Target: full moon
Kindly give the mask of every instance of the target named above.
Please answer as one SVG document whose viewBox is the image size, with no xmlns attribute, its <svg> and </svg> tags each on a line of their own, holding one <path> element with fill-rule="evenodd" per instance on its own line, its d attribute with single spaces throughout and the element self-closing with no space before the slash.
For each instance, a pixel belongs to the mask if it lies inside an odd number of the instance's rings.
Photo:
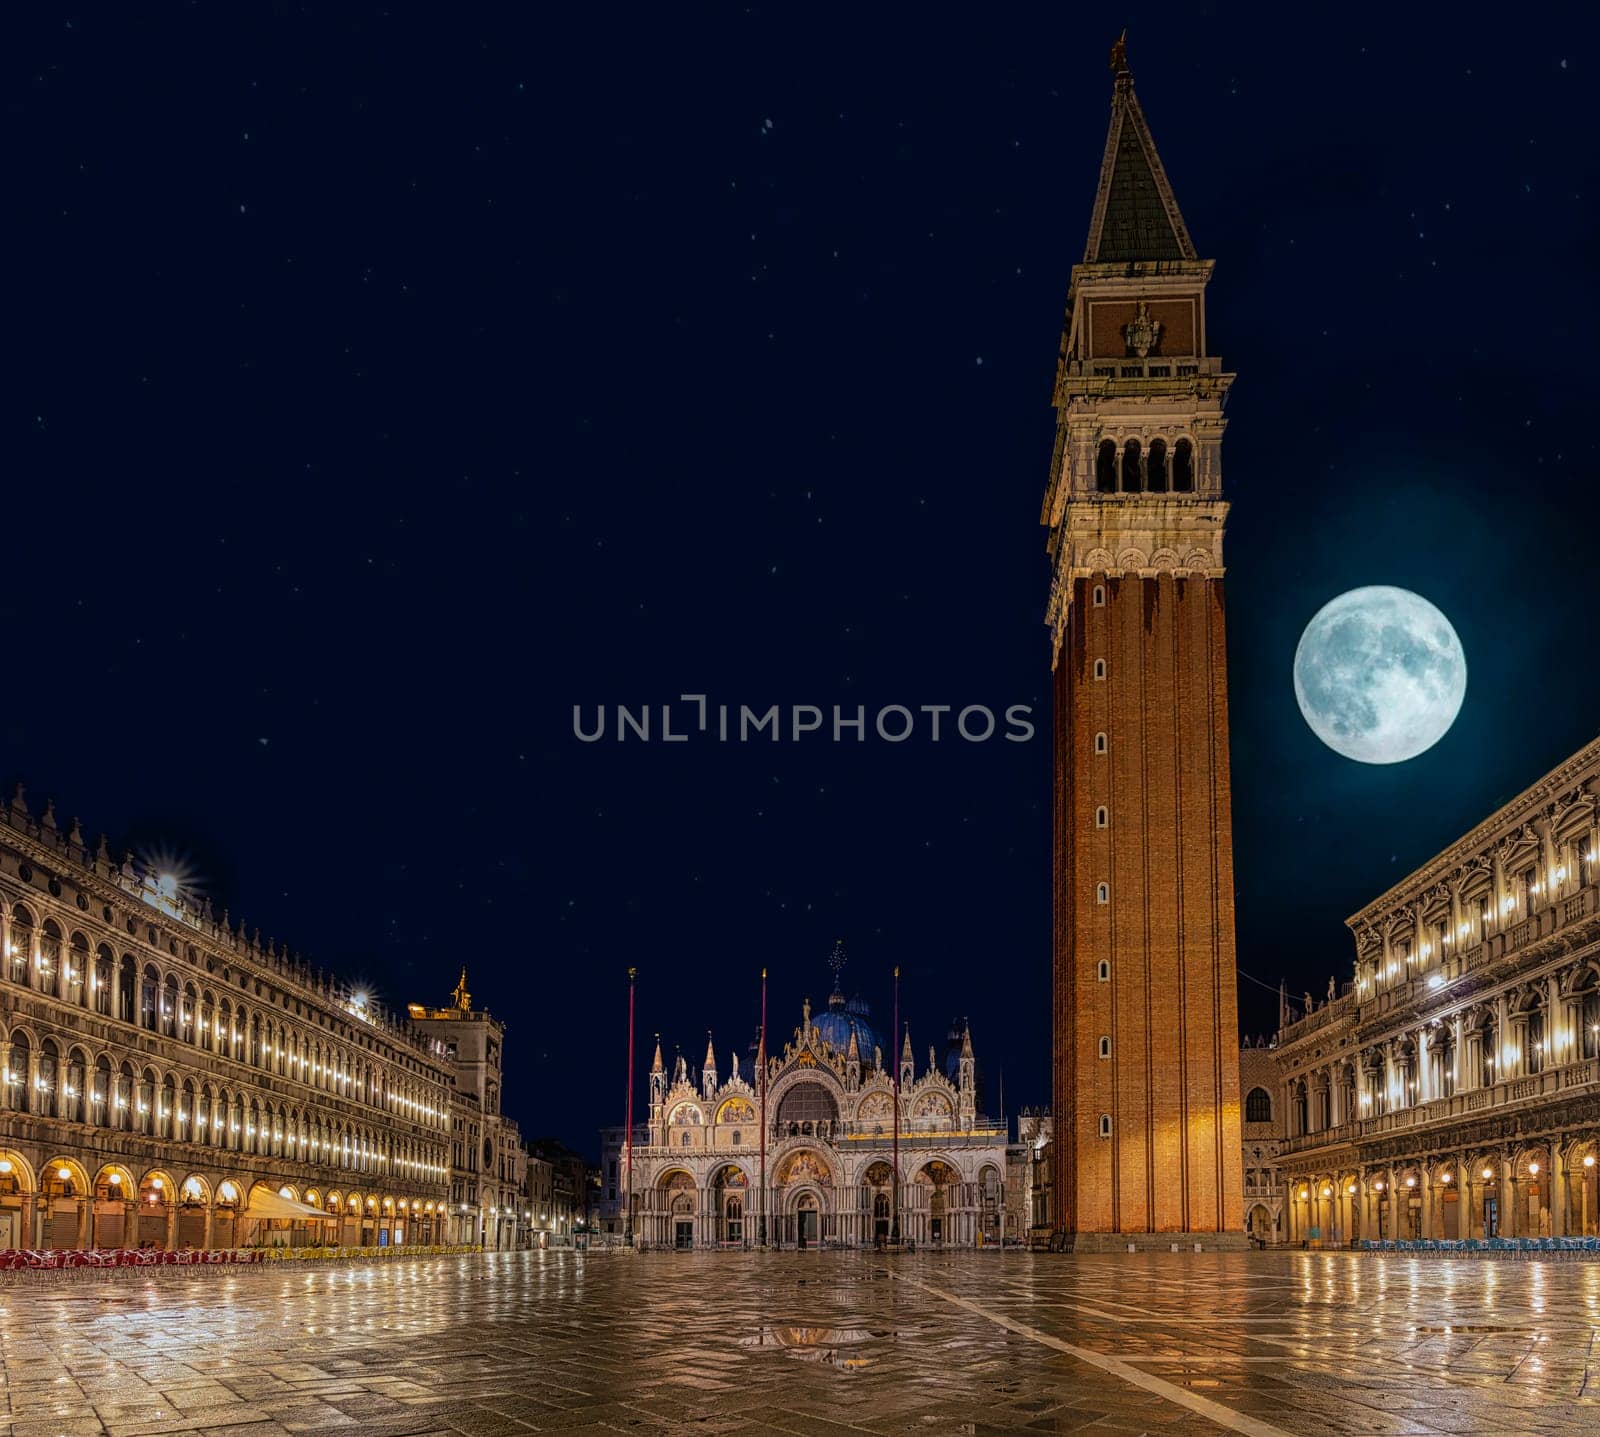
<svg viewBox="0 0 1600 1437">
<path fill-rule="evenodd" d="M 1451 728 L 1465 697 L 1467 669 L 1463 648 L 1452 625 L 1439 609 L 1415 593 L 1395 587 L 1373 586 L 1348 591 L 1327 603 L 1309 622 L 1296 649 L 1293 670 L 1295 694 L 1307 724 L 1326 745 L 1347 758 L 1372 765 L 1408 761 L 1433 746 Z"/>
</svg>

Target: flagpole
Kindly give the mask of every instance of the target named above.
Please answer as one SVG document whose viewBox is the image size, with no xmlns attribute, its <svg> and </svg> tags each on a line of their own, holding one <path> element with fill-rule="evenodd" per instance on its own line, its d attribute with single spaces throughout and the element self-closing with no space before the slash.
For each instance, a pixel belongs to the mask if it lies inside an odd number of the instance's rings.
<svg viewBox="0 0 1600 1437">
<path fill-rule="evenodd" d="M 898 1158 L 900 1099 L 900 1086 L 898 1054 L 892 1047 L 894 1108 L 893 1113 L 892 1183 L 891 1188 L 892 1202 L 890 1240 L 898 1244 L 900 1238 L 898 1222 L 900 1177 Z M 898 994 L 899 968 L 897 964 L 894 970 L 893 1028 L 894 1036 L 899 1037 Z"/>
<path fill-rule="evenodd" d="M 634 1082 L 635 1010 L 635 982 L 637 969 L 631 966 L 628 970 L 629 985 L 628 1058 L 627 1064 L 628 1078 L 626 1105 L 626 1187 L 627 1209 L 625 1232 L 627 1242 L 631 1247 L 633 1240 L 634 1200 L 633 1181 L 633 1147 L 634 1129 L 633 1114 Z"/>
<path fill-rule="evenodd" d="M 758 1048 L 759 1083 L 761 1115 L 760 1162 L 760 1197 L 759 1242 L 762 1247 L 767 1246 L 767 1188 L 766 1165 L 767 1125 L 766 1090 L 767 1085 L 765 1040 L 766 1032 L 766 1003 L 767 969 L 763 966 L 762 973 L 761 1004 L 761 1015 Z"/>
</svg>

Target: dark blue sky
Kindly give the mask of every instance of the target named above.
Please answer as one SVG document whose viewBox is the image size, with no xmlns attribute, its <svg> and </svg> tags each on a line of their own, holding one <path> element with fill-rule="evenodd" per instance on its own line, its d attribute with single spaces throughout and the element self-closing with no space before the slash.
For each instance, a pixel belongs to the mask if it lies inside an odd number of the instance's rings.
<svg viewBox="0 0 1600 1437">
<path fill-rule="evenodd" d="M 121 842 L 186 848 L 219 904 L 398 1001 L 444 998 L 465 961 L 475 996 L 511 1021 L 509 1105 L 525 1126 L 584 1145 L 622 1110 L 626 966 L 640 967 L 640 1026 L 699 1057 L 710 1026 L 723 1053 L 754 1030 L 760 966 L 771 968 L 775 1029 L 826 993 L 828 948 L 846 938 L 853 980 L 885 1018 L 894 963 L 919 1053 L 961 1013 L 1010 1106 L 1048 1100 L 1049 743 L 1024 744 L 577 745 L 572 704 L 663 702 L 689 690 L 737 704 L 1031 703 L 1047 717 L 1046 561 L 1037 517 L 1052 441 L 1051 383 L 1070 264 L 1081 255 L 1109 108 L 1105 51 L 1124 21 L 1141 98 L 1198 250 L 1217 260 L 1209 327 L 1237 379 L 1225 449 L 1239 954 L 1247 973 L 1319 990 L 1350 962 L 1343 917 L 1597 732 L 1600 685 L 1594 654 L 1595 21 L 1576 7 L 1432 25 L 1399 7 L 1263 17 L 1222 7 L 1012 11 L 726 6 L 440 9 L 304 4 L 76 8 L 7 18 L 11 381 L 5 386 L 6 683 L 0 769 Z M 1369 582 L 1415 588 L 1453 618 L 1471 667 L 1466 707 L 1445 741 L 1408 765 L 1364 769 L 1322 748 L 1297 715 L 1289 669 L 1300 628 L 1328 597 Z M 1244 983 L 1246 1027 L 1269 1028 L 1275 1000 Z"/>
</svg>

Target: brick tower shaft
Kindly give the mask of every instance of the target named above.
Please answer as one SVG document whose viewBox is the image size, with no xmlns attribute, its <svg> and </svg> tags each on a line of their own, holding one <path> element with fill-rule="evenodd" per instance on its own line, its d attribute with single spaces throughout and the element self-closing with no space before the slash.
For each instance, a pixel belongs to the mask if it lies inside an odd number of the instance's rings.
<svg viewBox="0 0 1600 1437">
<path fill-rule="evenodd" d="M 1114 51 L 1112 117 L 1084 260 L 1074 267 L 1056 385 L 1057 439 L 1043 515 L 1054 569 L 1049 606 L 1054 668 L 1054 1222 L 1073 1247 L 1164 1246 L 1180 1237 L 1242 1246 L 1243 1221 L 1222 538 L 1226 516 L 1219 468 L 1225 398 L 1232 379 L 1206 344 L 1205 293 L 1212 265 L 1197 258 L 1149 134 L 1120 45 Z"/>
</svg>

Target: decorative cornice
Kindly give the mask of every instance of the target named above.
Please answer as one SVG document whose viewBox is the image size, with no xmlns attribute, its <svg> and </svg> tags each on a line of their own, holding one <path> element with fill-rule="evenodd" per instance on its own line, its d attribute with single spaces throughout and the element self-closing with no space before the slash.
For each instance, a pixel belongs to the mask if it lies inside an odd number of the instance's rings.
<svg viewBox="0 0 1600 1437">
<path fill-rule="evenodd" d="M 1583 747 L 1434 857 L 1346 919 L 1347 928 L 1378 921 L 1385 911 L 1406 903 L 1418 890 L 1454 867 L 1486 862 L 1485 853 L 1507 845 L 1509 839 L 1527 836 L 1527 841 L 1538 841 L 1529 821 L 1535 811 L 1567 797 L 1573 789 L 1582 792 L 1600 771 L 1600 737 Z"/>
</svg>

